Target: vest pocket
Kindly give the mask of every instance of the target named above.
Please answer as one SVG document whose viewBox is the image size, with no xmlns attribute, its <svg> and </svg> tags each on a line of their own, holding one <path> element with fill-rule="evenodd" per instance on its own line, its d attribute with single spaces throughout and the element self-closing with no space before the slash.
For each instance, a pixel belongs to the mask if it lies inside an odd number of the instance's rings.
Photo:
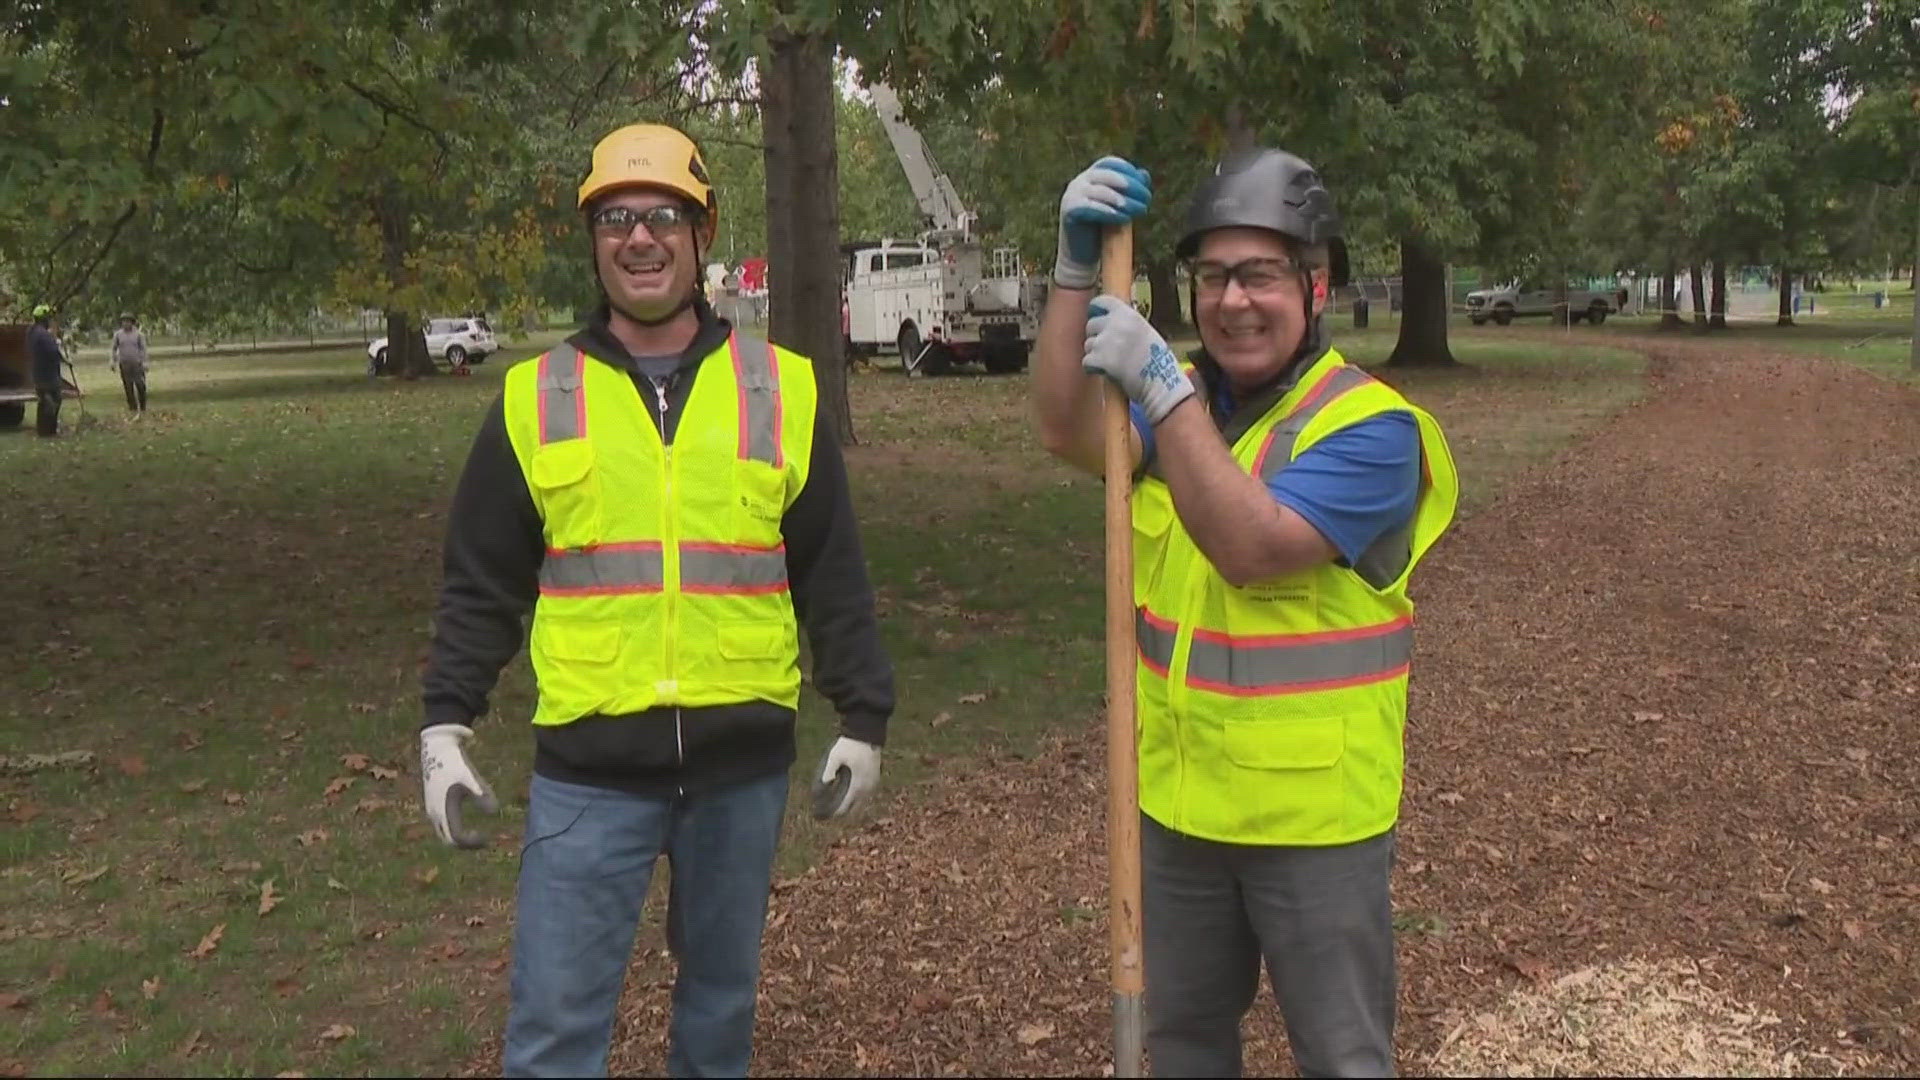
<svg viewBox="0 0 1920 1080">
<path fill-rule="evenodd" d="M 543 516 L 550 546 L 557 548 L 581 548 L 599 543 L 603 535 L 600 487 L 593 444 L 587 439 L 572 439 L 540 446 L 531 456 L 528 481 Z"/>
<path fill-rule="evenodd" d="M 623 630 L 619 623 L 568 619 L 536 614 L 531 636 L 531 653 L 541 705 L 536 723 L 562 724 L 600 711 L 619 694 L 616 675 L 620 668 L 618 661 L 623 642 Z"/>
<path fill-rule="evenodd" d="M 1316 770 L 1332 768 L 1345 753 L 1346 720 L 1339 715 L 1312 718 L 1246 719 L 1227 719 L 1223 726 L 1223 750 L 1234 764 L 1245 768 L 1279 770 Z"/>
<path fill-rule="evenodd" d="M 1136 605 L 1144 603 L 1158 576 L 1157 572 L 1165 554 L 1166 539 L 1174 524 L 1176 515 L 1170 492 L 1165 485 L 1157 482 L 1143 482 L 1135 485 L 1132 494 L 1131 518 L 1134 544 L 1134 597 Z"/>
<path fill-rule="evenodd" d="M 723 658 L 731 660 L 773 660 L 783 658 L 787 652 L 787 635 L 785 626 L 778 622 L 737 623 L 719 626 L 717 634 L 717 651 Z"/>
</svg>

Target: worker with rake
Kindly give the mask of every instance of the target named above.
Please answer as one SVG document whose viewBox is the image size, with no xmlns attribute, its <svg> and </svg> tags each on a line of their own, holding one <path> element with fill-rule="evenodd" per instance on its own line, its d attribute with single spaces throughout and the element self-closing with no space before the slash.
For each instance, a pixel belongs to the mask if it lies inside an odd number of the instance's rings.
<svg viewBox="0 0 1920 1080">
<path fill-rule="evenodd" d="M 1413 606 L 1406 593 L 1412 569 L 1453 520 L 1458 477 L 1435 419 L 1331 348 L 1324 311 L 1349 272 L 1340 219 L 1320 173 L 1295 155 L 1265 147 L 1230 155 L 1197 187 L 1175 255 L 1185 263 L 1200 346 L 1184 364 L 1125 296 L 1096 295 L 1103 231 L 1146 214 L 1153 198 L 1149 175 L 1127 160 L 1106 156 L 1074 178 L 1062 196 L 1058 253 L 1033 372 L 1040 436 L 1049 451 L 1095 476 L 1103 473 L 1102 383 L 1115 382 L 1131 401 L 1131 512 L 1146 1050 L 1156 1076 L 1239 1076 L 1241 1023 L 1256 994 L 1263 959 L 1303 1076 L 1385 1076 L 1393 1071 L 1396 976 L 1389 882 L 1401 790 Z"/>
</svg>

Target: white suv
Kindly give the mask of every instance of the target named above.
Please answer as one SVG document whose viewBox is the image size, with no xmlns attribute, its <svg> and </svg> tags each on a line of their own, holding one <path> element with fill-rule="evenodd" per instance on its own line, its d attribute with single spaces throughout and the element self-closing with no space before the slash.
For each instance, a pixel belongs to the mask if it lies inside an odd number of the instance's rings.
<svg viewBox="0 0 1920 1080">
<path fill-rule="evenodd" d="M 489 355 L 497 351 L 499 347 L 491 329 L 484 317 L 431 318 L 424 327 L 428 355 L 453 367 L 483 363 Z M 367 349 L 370 373 L 379 374 L 386 369 L 388 338 L 382 337 L 371 342 Z"/>
</svg>

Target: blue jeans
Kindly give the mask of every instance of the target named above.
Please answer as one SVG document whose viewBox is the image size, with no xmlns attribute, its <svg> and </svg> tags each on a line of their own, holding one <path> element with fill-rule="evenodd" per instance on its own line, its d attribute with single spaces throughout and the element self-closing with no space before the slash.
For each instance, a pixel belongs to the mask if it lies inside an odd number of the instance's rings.
<svg viewBox="0 0 1920 1080">
<path fill-rule="evenodd" d="M 672 862 L 668 917 L 669 945 L 677 961 L 669 1036 L 668 1070 L 674 1076 L 745 1076 L 750 1062 L 761 942 L 789 780 L 784 772 L 684 798 L 647 797 L 533 777 L 518 891 L 510 1006 L 502 1065 L 506 1076 L 604 1076 L 613 1022 L 655 861 L 663 854 Z"/>
</svg>

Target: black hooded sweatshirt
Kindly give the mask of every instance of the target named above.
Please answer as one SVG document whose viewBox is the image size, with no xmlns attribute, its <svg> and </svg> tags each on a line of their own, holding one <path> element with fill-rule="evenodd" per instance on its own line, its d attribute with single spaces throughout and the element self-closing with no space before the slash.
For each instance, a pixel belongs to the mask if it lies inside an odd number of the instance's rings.
<svg viewBox="0 0 1920 1080">
<path fill-rule="evenodd" d="M 506 432 L 502 397 L 496 397 L 486 413 L 453 497 L 444 549 L 444 577 L 423 689 L 425 724 L 467 723 L 484 714 L 499 673 L 524 643 L 525 622 L 538 596 L 538 575 L 545 552 L 542 523 Z M 879 639 L 875 609 L 844 464 L 826 411 L 817 412 L 808 480 L 781 521 L 792 600 L 812 656 L 812 683 L 840 714 L 842 734 L 881 746 L 894 705 L 893 669 Z M 663 707 L 617 716 L 597 715 L 536 730 L 535 772 L 553 779 L 652 795 L 694 792 L 787 769 L 795 761 L 795 711 L 771 702 L 750 701 L 715 707 Z M 695 305 L 701 326 L 662 395 L 610 330 L 606 305 L 568 341 L 590 359 L 630 374 L 666 444 L 671 443 L 704 358 L 726 340 L 732 327 L 702 300 Z"/>
</svg>

